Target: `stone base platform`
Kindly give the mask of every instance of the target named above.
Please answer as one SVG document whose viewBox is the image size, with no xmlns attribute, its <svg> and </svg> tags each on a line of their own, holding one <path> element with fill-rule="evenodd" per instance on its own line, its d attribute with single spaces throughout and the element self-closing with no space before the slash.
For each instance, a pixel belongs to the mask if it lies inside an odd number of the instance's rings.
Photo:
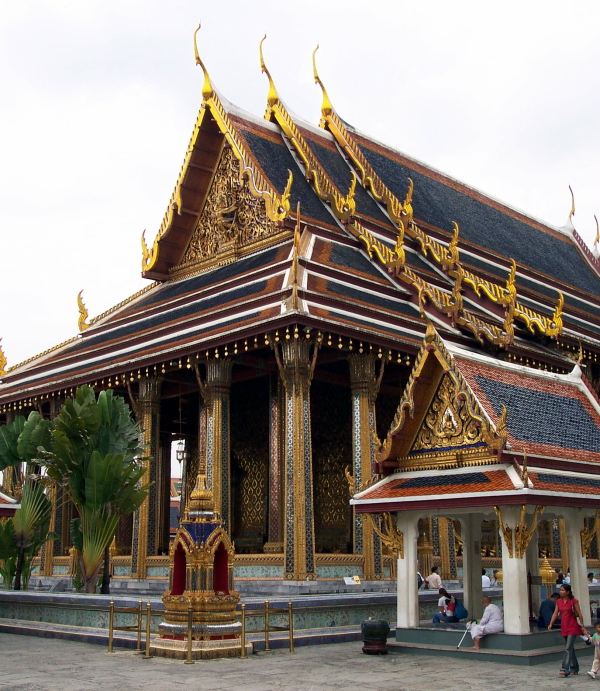
<svg viewBox="0 0 600 691">
<path fill-rule="evenodd" d="M 440 655 L 450 657 L 467 657 L 478 660 L 531 666 L 548 662 L 561 662 L 564 651 L 564 642 L 558 631 L 540 631 L 536 630 L 524 635 L 494 634 L 481 638 L 480 651 L 472 650 L 472 637 L 467 633 L 460 648 L 457 647 L 466 630 L 464 624 L 458 624 L 451 628 L 426 626 L 411 628 L 396 629 L 396 642 L 388 643 L 389 652 L 405 655 Z M 578 658 L 593 656 L 595 646 L 588 646 L 582 641 L 576 645 Z"/>
<path fill-rule="evenodd" d="M 241 642 L 238 637 L 237 639 L 214 640 L 196 640 L 192 641 L 192 653 L 191 655 L 193 660 L 226 658 L 241 657 Z M 151 655 L 174 659 L 185 660 L 187 656 L 187 642 L 184 640 L 178 640 L 157 638 L 151 643 L 150 650 Z M 251 641 L 246 641 L 246 655 L 250 657 L 253 653 L 253 647 Z"/>
</svg>

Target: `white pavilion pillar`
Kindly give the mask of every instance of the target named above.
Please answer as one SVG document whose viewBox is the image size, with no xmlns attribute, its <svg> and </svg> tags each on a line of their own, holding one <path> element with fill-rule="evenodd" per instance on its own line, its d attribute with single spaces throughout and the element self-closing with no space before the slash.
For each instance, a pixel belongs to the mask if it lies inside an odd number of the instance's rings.
<svg viewBox="0 0 600 691">
<path fill-rule="evenodd" d="M 417 554 L 418 524 L 419 516 L 417 512 L 397 512 L 397 528 L 403 535 L 403 554 L 399 554 L 397 569 L 397 628 L 418 627 L 420 622 L 417 575 Z"/>
<path fill-rule="evenodd" d="M 581 532 L 585 527 L 585 518 L 588 512 L 586 509 L 562 509 L 568 546 L 570 573 L 570 582 L 574 596 L 579 600 L 585 626 L 591 625 L 591 617 L 589 591 L 587 576 L 587 563 L 586 556 L 582 554 L 582 547 Z"/>
<path fill-rule="evenodd" d="M 481 514 L 468 514 L 458 518 L 461 525 L 461 535 L 463 542 L 463 577 L 464 603 L 469 613 L 469 618 L 480 619 L 483 611 L 482 602 L 482 580 L 481 537 Z"/>
<path fill-rule="evenodd" d="M 502 540 L 502 565 L 504 601 L 504 633 L 521 635 L 530 633 L 527 579 L 527 562 L 525 557 L 518 558 L 515 553 L 513 537 L 514 529 L 519 521 L 521 506 L 503 506 L 501 510 L 503 523 L 511 529 L 510 538 L 510 544 L 507 543 L 505 534 L 500 527 L 500 536 Z"/>
<path fill-rule="evenodd" d="M 538 535 L 538 531 L 536 527 L 531 540 L 527 548 L 526 557 L 527 571 L 531 573 L 532 578 L 539 576 L 539 558 Z M 531 589 L 533 612 L 536 617 L 539 610 L 539 606 L 541 602 L 541 585 L 532 584 Z"/>
</svg>

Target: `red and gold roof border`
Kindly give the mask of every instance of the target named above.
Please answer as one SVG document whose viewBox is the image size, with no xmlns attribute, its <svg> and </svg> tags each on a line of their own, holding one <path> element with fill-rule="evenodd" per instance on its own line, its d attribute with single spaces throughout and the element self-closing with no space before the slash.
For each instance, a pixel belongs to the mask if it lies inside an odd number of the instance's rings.
<svg viewBox="0 0 600 691">
<path fill-rule="evenodd" d="M 142 273 L 147 274 L 155 267 L 160 253 L 160 241 L 167 237 L 172 227 L 175 213 L 181 214 L 184 209 L 182 202 L 182 189 L 201 130 L 201 126 L 208 111 L 218 127 L 240 162 L 240 182 L 247 181 L 249 189 L 253 196 L 264 201 L 268 218 L 274 222 L 282 221 L 290 212 L 290 192 L 293 180 L 292 172 L 290 170 L 284 193 L 280 194 L 253 159 L 236 129 L 212 84 L 206 68 L 199 55 L 196 42 L 196 35 L 200 27 L 194 33 L 194 47 L 196 63 L 202 68 L 204 79 L 202 90 L 203 100 L 179 176 L 165 215 L 151 249 L 149 250 L 142 234 Z"/>
<path fill-rule="evenodd" d="M 406 197 L 403 203 L 390 191 L 371 166 L 333 107 L 325 87 L 318 74 L 316 63 L 317 47 L 313 53 L 313 72 L 315 81 L 321 88 L 323 95 L 320 126 L 331 132 L 343 152 L 353 163 L 359 172 L 362 185 L 369 190 L 377 201 L 385 204 L 389 216 L 398 229 L 399 233 L 394 252 L 377 240 L 367 231 L 358 233 L 371 257 L 373 252 L 386 267 L 395 270 L 400 266 L 398 248 L 402 244 L 405 233 L 417 241 L 424 256 L 430 255 L 455 281 L 453 299 L 442 297 L 428 286 L 420 286 L 437 310 L 453 317 L 455 322 L 470 329 L 480 341 L 483 334 L 496 345 L 505 346 L 512 342 L 514 334 L 512 323 L 514 319 L 520 319 L 533 334 L 536 327 L 542 335 L 555 338 L 562 332 L 562 312 L 565 297 L 560 293 L 553 317 L 547 317 L 516 302 L 516 263 L 511 259 L 510 277 L 505 288 L 481 278 L 460 266 L 458 243 L 460 226 L 454 221 L 452 236 L 447 246 L 433 239 L 417 226 L 413 219 L 412 199 L 413 183 L 410 179 Z M 472 315 L 466 315 L 459 304 L 461 282 L 471 285 L 478 297 L 484 296 L 507 309 L 503 331 L 485 324 Z M 408 275 L 412 282 L 418 284 L 412 276 Z"/>
</svg>

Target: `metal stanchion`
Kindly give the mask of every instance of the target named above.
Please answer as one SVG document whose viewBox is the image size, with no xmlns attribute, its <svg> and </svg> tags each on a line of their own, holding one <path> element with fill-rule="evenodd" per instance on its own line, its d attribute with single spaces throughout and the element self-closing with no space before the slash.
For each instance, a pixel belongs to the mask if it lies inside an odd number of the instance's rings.
<svg viewBox="0 0 600 691">
<path fill-rule="evenodd" d="M 151 604 L 152 603 L 148 602 L 146 608 L 146 645 L 145 650 L 144 659 L 150 659 L 150 645 L 151 623 Z"/>
<path fill-rule="evenodd" d="M 269 601 L 265 599 L 265 651 L 271 651 L 270 645 L 269 638 Z"/>
<path fill-rule="evenodd" d="M 246 630 L 245 611 L 246 605 L 242 603 L 241 608 L 241 652 L 240 656 L 242 659 L 247 658 L 246 647 Z"/>
<path fill-rule="evenodd" d="M 289 651 L 292 655 L 294 652 L 294 640 L 293 636 L 294 632 L 293 617 L 293 608 L 292 603 L 290 600 L 288 603 L 289 631 Z"/>
<path fill-rule="evenodd" d="M 142 652 L 141 644 L 142 634 L 142 619 L 143 615 L 142 610 L 142 600 L 139 600 L 138 604 L 137 623 L 137 644 L 134 652 Z"/>
<path fill-rule="evenodd" d="M 114 601 L 111 599 L 109 607 L 109 623 L 108 646 L 108 653 L 114 653 L 113 646 L 114 622 Z"/>
<path fill-rule="evenodd" d="M 195 662 L 192 658 L 192 651 L 193 629 L 193 611 L 191 603 L 188 607 L 187 645 L 187 655 L 184 664 L 194 664 Z"/>
</svg>

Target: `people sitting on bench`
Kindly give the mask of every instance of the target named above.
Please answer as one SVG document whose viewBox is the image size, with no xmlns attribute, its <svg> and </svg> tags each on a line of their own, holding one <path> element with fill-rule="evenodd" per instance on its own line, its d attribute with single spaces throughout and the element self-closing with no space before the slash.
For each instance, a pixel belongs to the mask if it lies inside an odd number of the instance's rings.
<svg viewBox="0 0 600 691">
<path fill-rule="evenodd" d="M 480 650 L 480 639 L 488 634 L 501 633 L 504 631 L 503 611 L 496 605 L 492 604 L 489 597 L 484 596 L 482 600 L 484 608 L 483 615 L 479 623 L 471 626 L 470 631 L 474 643 L 473 650 Z"/>
</svg>

